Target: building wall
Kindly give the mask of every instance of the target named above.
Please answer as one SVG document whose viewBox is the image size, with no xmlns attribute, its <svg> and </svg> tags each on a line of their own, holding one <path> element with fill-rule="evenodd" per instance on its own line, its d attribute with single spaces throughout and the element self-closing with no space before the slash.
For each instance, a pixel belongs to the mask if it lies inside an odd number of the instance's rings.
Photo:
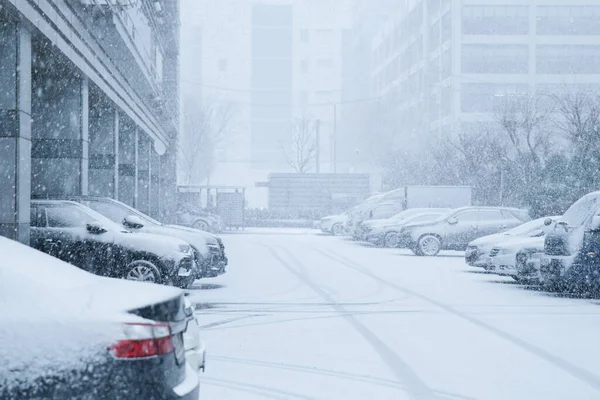
<svg viewBox="0 0 600 400">
<path fill-rule="evenodd" d="M 47 197 L 95 194 L 121 199 L 120 193 L 131 192 L 124 200 L 150 214 L 169 222 L 175 214 L 175 145 L 179 131 L 179 4 L 177 0 L 152 2 L 147 0 L 121 5 L 82 1 L 50 0 L 0 1 L 0 126 L 1 168 L 8 173 L 1 179 L 0 234 L 28 243 L 30 195 Z M 139 157 L 138 146 L 147 151 Z"/>
<path fill-rule="evenodd" d="M 405 128 L 399 133 L 398 145 L 404 147 L 427 144 L 427 139 L 437 135 L 450 135 L 461 131 L 481 129 L 481 121 L 492 121 L 494 110 L 508 97 L 528 95 L 537 91 L 549 94 L 558 93 L 565 89 L 597 88 L 600 83 L 600 29 L 597 24 L 600 13 L 600 4 L 594 0 L 505 0 L 492 4 L 482 0 L 422 0 L 401 4 L 371 40 L 371 50 L 374 64 L 370 72 L 375 93 L 382 95 L 396 90 L 399 100 L 398 111 L 400 124 Z"/>
</svg>

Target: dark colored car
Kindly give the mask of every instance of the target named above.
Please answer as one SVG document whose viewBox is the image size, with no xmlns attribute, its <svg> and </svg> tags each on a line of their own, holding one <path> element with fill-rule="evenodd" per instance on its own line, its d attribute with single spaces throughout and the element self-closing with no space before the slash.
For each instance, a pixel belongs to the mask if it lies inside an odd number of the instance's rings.
<svg viewBox="0 0 600 400">
<path fill-rule="evenodd" d="M 592 286 L 597 291 L 600 286 L 600 191 L 587 194 L 572 205 L 556 223 L 551 225 L 553 229 L 545 236 L 544 249 L 544 255 L 540 262 L 540 271 L 544 284 L 549 286 L 564 285 L 572 288 Z"/>
<path fill-rule="evenodd" d="M 225 273 L 228 260 L 225 254 L 225 249 L 221 239 L 210 233 L 201 230 L 180 226 L 163 224 L 147 215 L 121 202 L 108 198 L 85 196 L 71 197 L 69 199 L 80 203 L 96 211 L 117 224 L 121 224 L 128 230 L 134 233 L 148 233 L 175 237 L 189 243 L 192 247 L 198 268 L 194 273 L 197 279 L 215 277 Z"/>
<path fill-rule="evenodd" d="M 191 246 L 186 242 L 172 237 L 149 234 L 134 234 L 87 207 L 75 202 L 58 200 L 33 200 L 31 204 L 31 225 L 30 243 L 32 247 L 97 275 L 166 284 L 184 287 L 191 285 L 195 279 L 193 271 L 197 268 Z"/>
<path fill-rule="evenodd" d="M 183 336 L 189 318 L 185 314 L 183 293 L 180 289 L 139 282 L 134 282 L 96 276 L 16 242 L 0 237 L 0 254 L 12 256 L 0 259 L 0 291 L 2 299 L 0 314 L 0 399 L 107 400 L 162 400 L 166 399 L 197 400 L 199 395 L 198 374 L 186 363 Z"/>
</svg>

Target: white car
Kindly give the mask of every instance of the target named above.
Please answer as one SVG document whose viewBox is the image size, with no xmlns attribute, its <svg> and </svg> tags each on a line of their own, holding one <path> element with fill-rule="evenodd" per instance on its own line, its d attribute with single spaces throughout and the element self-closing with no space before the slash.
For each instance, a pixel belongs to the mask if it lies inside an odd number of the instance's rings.
<svg viewBox="0 0 600 400">
<path fill-rule="evenodd" d="M 544 253 L 544 234 L 542 230 L 535 237 L 520 237 L 507 240 L 495 245 L 490 252 L 489 257 L 489 261 L 485 268 L 487 270 L 503 276 L 509 276 L 520 282 L 538 282 L 541 280 L 540 269 L 540 261 Z"/>
<path fill-rule="evenodd" d="M 415 208 L 405 210 L 387 219 L 372 220 L 363 222 L 358 228 L 360 239 L 370 242 L 377 245 L 388 247 L 399 247 L 402 242 L 400 233 L 405 225 L 433 220 L 450 211 L 449 209 L 435 208 Z"/>
<path fill-rule="evenodd" d="M 183 336 L 184 346 L 186 354 L 186 360 L 193 370 L 198 371 L 205 371 L 206 355 L 206 346 L 200 339 L 200 331 L 195 312 L 196 305 L 189 300 L 186 295 L 185 301 L 185 313 L 188 319 L 188 324 Z"/>
<path fill-rule="evenodd" d="M 338 215 L 327 216 L 321 219 L 320 225 L 322 232 L 330 234 L 335 236 L 339 236 L 344 235 L 345 231 L 345 225 L 348 218 L 347 212 L 342 214 Z"/>
<path fill-rule="evenodd" d="M 486 267 L 490 261 L 490 253 L 493 247 L 503 242 L 514 238 L 535 237 L 544 231 L 545 223 L 548 216 L 527 222 L 512 229 L 502 232 L 482 237 L 470 242 L 465 252 L 465 260 L 468 265 L 478 267 Z M 548 217 L 555 221 L 558 217 Z"/>
</svg>

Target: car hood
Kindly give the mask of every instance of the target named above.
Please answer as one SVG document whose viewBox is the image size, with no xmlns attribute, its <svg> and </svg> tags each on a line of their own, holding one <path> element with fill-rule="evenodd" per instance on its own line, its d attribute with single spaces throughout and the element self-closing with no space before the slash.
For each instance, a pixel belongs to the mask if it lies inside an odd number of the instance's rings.
<svg viewBox="0 0 600 400">
<path fill-rule="evenodd" d="M 495 244 L 509 240 L 515 237 L 501 233 L 497 233 L 479 238 L 469 243 L 469 246 L 474 246 L 484 248 L 492 248 Z"/>
<path fill-rule="evenodd" d="M 343 223 L 344 222 L 348 219 L 348 216 L 346 215 L 330 215 L 332 216 L 327 216 L 321 219 L 323 221 L 330 221 Z"/>
<path fill-rule="evenodd" d="M 204 255 L 209 252 L 208 246 L 218 246 L 218 242 L 216 236 L 201 230 L 177 225 L 162 225 L 160 230 L 164 230 L 164 234 L 173 236 L 186 241 L 195 247 L 198 251 Z"/>
<path fill-rule="evenodd" d="M 393 222 L 388 219 L 374 219 L 367 221 L 363 222 L 364 225 L 370 228 L 384 227 L 385 226 L 393 224 Z"/>
<path fill-rule="evenodd" d="M 116 244 L 129 248 L 133 250 L 144 251 L 154 254 L 162 258 L 165 257 L 172 257 L 183 254 L 182 248 L 187 246 L 189 249 L 189 244 L 185 241 L 173 236 L 169 235 L 150 233 L 140 233 L 120 232 L 119 236 L 115 240 Z"/>
<path fill-rule="evenodd" d="M 544 237 L 514 237 L 514 238 L 503 241 L 496 246 L 494 246 L 506 250 L 514 250 L 516 253 L 520 250 L 525 248 L 539 250 L 541 253 L 544 249 Z"/>
</svg>

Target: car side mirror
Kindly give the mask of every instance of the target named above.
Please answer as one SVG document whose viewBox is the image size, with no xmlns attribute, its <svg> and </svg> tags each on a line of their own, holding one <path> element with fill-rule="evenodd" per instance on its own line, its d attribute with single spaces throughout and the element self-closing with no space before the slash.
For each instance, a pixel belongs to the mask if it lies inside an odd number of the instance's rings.
<svg viewBox="0 0 600 400">
<path fill-rule="evenodd" d="M 102 234 L 106 232 L 108 232 L 107 231 L 99 221 L 93 221 L 86 224 L 86 228 L 89 233 L 94 234 Z"/>
<path fill-rule="evenodd" d="M 143 227 L 144 227 L 143 221 L 137 216 L 133 215 L 129 215 L 125 217 L 123 221 L 123 225 L 128 228 L 135 229 L 139 229 Z"/>
<path fill-rule="evenodd" d="M 446 221 L 451 225 L 453 225 L 458 223 L 458 221 L 456 217 L 451 217 Z"/>
<path fill-rule="evenodd" d="M 550 218 L 546 218 L 544 221 L 544 225 L 546 226 L 550 226 L 552 224 L 553 220 Z"/>
<path fill-rule="evenodd" d="M 594 216 L 592 219 L 591 225 L 590 228 L 591 231 L 599 231 L 600 229 L 600 216 Z"/>
</svg>

